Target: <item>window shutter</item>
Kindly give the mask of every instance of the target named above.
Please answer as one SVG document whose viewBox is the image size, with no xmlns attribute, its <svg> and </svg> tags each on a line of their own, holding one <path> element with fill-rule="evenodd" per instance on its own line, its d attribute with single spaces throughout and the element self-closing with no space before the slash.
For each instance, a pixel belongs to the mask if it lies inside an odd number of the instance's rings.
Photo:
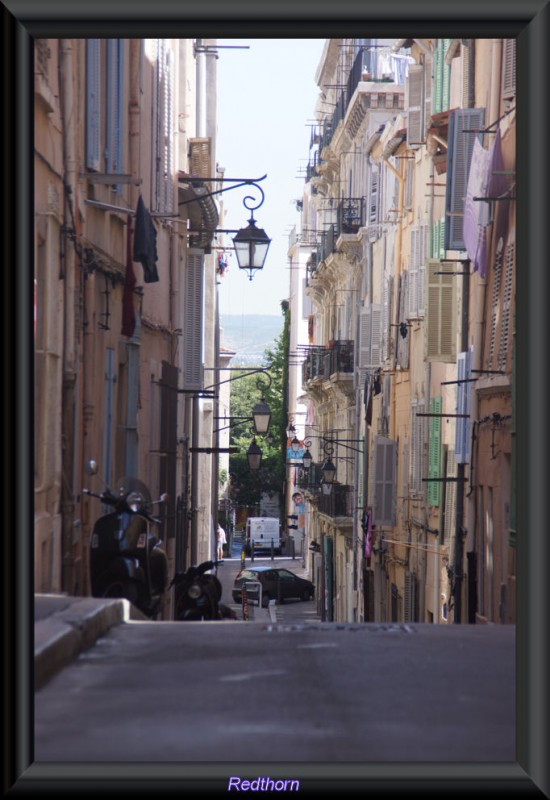
<svg viewBox="0 0 550 800">
<path fill-rule="evenodd" d="M 452 363 L 456 361 L 456 329 L 457 325 L 456 290 L 456 284 L 452 275 L 439 275 L 435 274 L 440 270 L 440 261 L 429 260 L 427 264 L 426 285 L 427 302 L 425 332 L 425 358 L 429 361 L 439 361 Z"/>
<path fill-rule="evenodd" d="M 403 323 L 407 319 L 408 303 L 408 290 L 409 276 L 408 272 L 404 272 L 400 278 L 398 306 L 398 315 L 397 324 Z M 398 365 L 403 369 L 409 369 L 409 351 L 410 329 L 407 327 L 407 335 L 404 339 L 397 328 L 396 343 L 397 341 L 396 356 Z"/>
<path fill-rule="evenodd" d="M 457 359 L 457 379 L 459 382 L 457 385 L 457 414 L 470 414 L 471 400 L 472 384 L 468 382 L 463 382 L 471 377 L 472 351 L 468 350 L 458 354 Z M 470 419 L 458 417 L 456 422 L 455 431 L 455 463 L 467 463 L 469 459 L 470 433 Z"/>
<path fill-rule="evenodd" d="M 409 453 L 409 444 L 407 439 L 405 438 L 403 445 L 402 455 L 401 476 L 401 494 L 402 516 L 402 524 L 405 525 L 407 517 L 406 513 L 407 509 L 409 478 L 409 461 L 408 457 Z"/>
<path fill-rule="evenodd" d="M 418 309 L 418 268 L 417 255 L 418 249 L 417 245 L 418 235 L 418 227 L 413 227 L 410 233 L 410 257 L 408 287 L 408 318 L 417 319 Z"/>
<path fill-rule="evenodd" d="M 422 144 L 425 140 L 425 132 L 423 106 L 424 100 L 424 65 L 411 65 L 409 69 L 407 89 L 408 116 L 407 127 L 407 142 L 408 146 L 414 146 Z"/>
<path fill-rule="evenodd" d="M 516 96 L 516 39 L 504 39 L 504 58 L 503 56 L 504 67 L 502 93 L 503 99 L 508 100 Z"/>
<path fill-rule="evenodd" d="M 154 123 L 154 154 L 156 169 L 156 210 L 162 212 L 172 212 L 174 203 L 174 187 L 173 183 L 175 166 L 174 159 L 174 129 L 173 114 L 174 94 L 173 83 L 174 79 L 173 58 L 173 53 L 166 40 L 160 39 L 157 44 L 156 83 L 156 107 Z"/>
<path fill-rule="evenodd" d="M 369 239 L 372 241 L 378 234 L 377 228 L 379 221 L 379 194 L 380 176 L 379 167 L 376 165 L 371 167 L 370 174 L 368 224 L 371 229 L 369 232 Z"/>
<path fill-rule="evenodd" d="M 107 102 L 106 125 L 106 172 L 111 173 L 122 173 L 122 135 L 123 117 L 122 113 L 123 105 L 123 40 L 111 39 L 107 43 Z M 117 185 L 117 193 L 121 193 L 121 185 Z"/>
<path fill-rule="evenodd" d="M 198 390 L 203 388 L 203 369 L 203 294 L 204 272 L 204 254 L 202 250 L 188 250 L 184 281 L 185 285 L 184 310 L 185 314 L 184 323 L 185 341 L 183 367 L 183 383 L 185 389 Z"/>
<path fill-rule="evenodd" d="M 429 126 L 431 125 L 432 107 L 432 76 L 433 60 L 430 54 L 426 54 L 424 66 L 424 128 L 426 136 Z"/>
<path fill-rule="evenodd" d="M 457 483 L 453 481 L 449 481 L 446 485 L 445 508 L 445 516 L 444 535 L 445 541 L 450 542 L 455 528 L 456 518 L 456 505 Z M 455 455 L 452 449 L 448 448 L 447 453 L 447 465 L 446 474 L 448 478 L 456 477 L 457 472 L 456 467 Z"/>
<path fill-rule="evenodd" d="M 490 334 L 489 345 L 488 368 L 492 368 L 496 345 L 496 336 L 497 324 L 500 314 L 500 295 L 502 279 L 502 275 L 503 253 L 504 251 L 502 238 L 500 238 L 497 245 L 493 268 L 493 281 L 492 294 L 491 313 Z"/>
<path fill-rule="evenodd" d="M 100 85 L 101 78 L 100 61 L 100 51 L 101 43 L 99 39 L 88 39 L 86 43 L 86 168 L 96 171 L 100 171 L 100 100 L 101 96 Z"/>
<path fill-rule="evenodd" d="M 412 492 L 419 496 L 423 495 L 425 484 L 421 481 L 425 474 L 426 434 L 426 427 L 425 418 L 417 415 L 425 412 L 425 404 L 423 399 L 413 399 L 411 403 L 411 436 L 410 459 L 410 488 Z"/>
<path fill-rule="evenodd" d="M 441 417 L 429 417 L 429 453 L 428 478 L 441 478 Z M 439 481 L 429 481 L 428 486 L 427 497 L 429 505 L 440 506 L 441 489 L 441 485 Z M 442 413 L 442 397 L 438 396 L 430 400 L 430 413 Z"/>
<path fill-rule="evenodd" d="M 407 571 L 405 574 L 404 595 L 404 622 L 413 622 L 417 621 L 415 610 L 417 605 L 417 581 L 415 573 L 411 571 Z"/>
<path fill-rule="evenodd" d="M 373 520 L 377 526 L 395 525 L 395 496 L 396 442 L 378 435 L 375 440 L 375 462 L 374 469 L 375 479 L 373 513 Z"/>
<path fill-rule="evenodd" d="M 418 275 L 417 298 L 417 317 L 423 317 L 425 313 L 425 266 L 427 259 L 427 239 L 428 227 L 426 223 L 419 226 L 417 246 L 418 252 Z"/>
<path fill-rule="evenodd" d="M 434 53 L 433 64 L 433 113 L 439 113 L 449 108 L 450 76 L 450 67 L 445 62 L 445 55 L 451 39 L 439 39 Z"/>
<path fill-rule="evenodd" d="M 484 109 L 460 109 L 450 114 L 449 125 L 447 164 L 447 175 L 445 205 L 445 237 L 444 244 L 445 250 L 465 250 L 465 245 L 463 237 L 464 207 L 470 166 L 475 138 L 479 134 L 468 132 L 480 130 L 483 126 L 484 120 Z"/>
<path fill-rule="evenodd" d="M 367 371 L 380 366 L 381 344 L 381 328 L 382 306 L 379 304 L 372 304 L 361 309 L 359 320 L 359 364 L 360 380 L 362 384 L 365 379 Z"/>
<path fill-rule="evenodd" d="M 507 243 L 505 261 L 505 271 L 504 286 L 502 304 L 502 312 L 500 328 L 500 345 L 497 366 L 498 370 L 505 370 L 509 349 L 510 334 L 513 280 L 515 255 L 515 241 Z"/>
</svg>

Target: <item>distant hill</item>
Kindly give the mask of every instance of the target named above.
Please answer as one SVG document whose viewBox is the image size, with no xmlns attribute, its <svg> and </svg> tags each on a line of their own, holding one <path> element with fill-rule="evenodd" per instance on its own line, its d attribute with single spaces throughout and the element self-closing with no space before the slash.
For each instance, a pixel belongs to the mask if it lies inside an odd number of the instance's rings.
<svg viewBox="0 0 550 800">
<path fill-rule="evenodd" d="M 235 366 L 250 364 L 258 365 L 262 362 L 265 349 L 268 347 L 272 348 L 276 339 L 282 332 L 284 321 L 283 315 L 269 316 L 253 315 L 220 315 L 220 324 L 222 329 L 221 346 L 237 352 L 231 363 Z"/>
</svg>

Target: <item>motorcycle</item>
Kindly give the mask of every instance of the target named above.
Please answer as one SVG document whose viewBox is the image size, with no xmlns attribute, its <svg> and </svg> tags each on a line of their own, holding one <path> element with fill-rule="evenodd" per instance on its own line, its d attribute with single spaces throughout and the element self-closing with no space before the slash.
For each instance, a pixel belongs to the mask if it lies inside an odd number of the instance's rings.
<svg viewBox="0 0 550 800">
<path fill-rule="evenodd" d="M 175 586 L 174 619 L 178 621 L 201 621 L 231 619 L 237 619 L 236 613 L 230 608 L 221 602 L 222 586 L 217 576 L 209 571 L 221 565 L 224 561 L 206 561 L 197 566 L 191 566 L 184 572 L 177 572 L 168 588 Z"/>
<path fill-rule="evenodd" d="M 90 545 L 90 574 L 93 597 L 119 597 L 126 598 L 149 618 L 154 619 L 160 613 L 167 580 L 167 559 L 162 540 L 156 537 L 151 528 L 152 524 L 158 524 L 162 521 L 151 515 L 152 504 L 150 491 L 143 482 L 133 477 L 124 477 L 117 482 L 114 491 L 106 486 L 103 492 L 97 493 L 85 488 L 82 493 L 98 498 L 105 505 L 113 509 L 97 519 L 93 528 Z M 97 475 L 97 464 L 91 460 L 88 464 L 88 474 Z M 156 503 L 166 502 L 168 495 L 163 495 Z"/>
</svg>

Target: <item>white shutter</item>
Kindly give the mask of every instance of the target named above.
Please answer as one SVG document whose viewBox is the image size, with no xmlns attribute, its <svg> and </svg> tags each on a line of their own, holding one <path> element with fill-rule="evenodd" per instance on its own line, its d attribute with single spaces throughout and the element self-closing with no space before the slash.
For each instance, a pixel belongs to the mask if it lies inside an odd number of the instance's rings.
<svg viewBox="0 0 550 800">
<path fill-rule="evenodd" d="M 500 327 L 500 344 L 497 365 L 498 370 L 505 370 L 507 358 L 509 353 L 509 347 L 511 323 L 512 295 L 515 257 L 515 241 L 507 243 L 505 259 L 505 269 L 503 295 L 502 302 L 502 311 Z"/>
<path fill-rule="evenodd" d="M 426 417 L 417 416 L 425 412 L 425 404 L 424 399 L 413 399 L 411 402 L 411 441 L 410 464 L 410 490 L 419 496 L 423 494 L 425 487 L 422 478 L 426 477 L 427 449 L 428 444 L 427 437 L 428 426 L 426 424 Z"/>
<path fill-rule="evenodd" d="M 408 307 L 408 294 L 409 272 L 404 272 L 400 279 L 398 307 L 397 324 L 406 322 Z M 410 330 L 407 326 L 407 336 L 402 338 L 400 328 L 397 328 L 396 341 L 397 341 L 396 356 L 398 365 L 403 369 L 409 369 L 409 350 Z"/>
<path fill-rule="evenodd" d="M 427 259 L 428 239 L 428 233 L 429 229 L 427 224 L 420 224 L 418 232 L 418 271 L 417 294 L 417 317 L 424 317 L 425 313 L 425 285 L 426 281 L 425 272 L 425 267 Z"/>
<path fill-rule="evenodd" d="M 504 99 L 508 100 L 516 96 L 516 39 L 504 39 L 504 55 L 503 60 L 504 66 L 504 70 L 502 86 L 502 95 Z"/>
<path fill-rule="evenodd" d="M 185 287 L 184 306 L 184 329 L 183 384 L 185 389 L 198 390 L 203 389 L 203 295 L 204 273 L 204 254 L 202 250 L 190 250 L 187 253 L 184 283 Z"/>
<path fill-rule="evenodd" d="M 429 361 L 438 361 L 454 363 L 456 358 L 457 305 L 456 300 L 456 284 L 452 275 L 437 275 L 436 272 L 440 271 L 440 261 L 430 260 L 427 262 L 426 285 L 427 304 L 426 313 L 425 336 L 425 347 L 424 351 L 425 359 Z"/>
<path fill-rule="evenodd" d="M 382 328 L 381 324 L 382 308 L 380 304 L 372 304 L 361 309 L 359 317 L 359 378 L 361 386 L 364 382 L 367 371 L 380 367 L 381 363 L 381 334 Z"/>
<path fill-rule="evenodd" d="M 424 112 L 423 106 L 424 102 L 424 67 L 421 65 L 410 65 L 407 86 L 407 113 L 408 117 L 407 126 L 407 143 L 409 147 L 417 146 L 425 141 L 425 135 Z"/>
</svg>

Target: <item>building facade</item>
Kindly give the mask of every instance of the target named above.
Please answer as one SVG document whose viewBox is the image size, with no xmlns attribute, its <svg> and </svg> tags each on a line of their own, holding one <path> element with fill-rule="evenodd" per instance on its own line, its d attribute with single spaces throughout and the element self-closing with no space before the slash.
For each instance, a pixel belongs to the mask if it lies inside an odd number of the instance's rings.
<svg viewBox="0 0 550 800">
<path fill-rule="evenodd" d="M 318 599 L 324 619 L 344 621 L 463 623 L 514 623 L 515 553 L 514 453 L 515 143 L 515 40 L 424 40 L 328 39 L 316 76 L 320 91 L 302 205 L 302 229 L 291 252 L 302 271 L 313 306 L 307 337 L 296 346 L 302 368 L 302 385 L 293 395 L 308 406 L 304 438 L 312 443 L 313 466 L 300 472 L 311 572 L 320 588 Z M 327 457 L 336 467 L 335 482 L 329 487 L 321 475 Z M 300 309 L 291 307 L 291 320 L 300 319 Z"/>
<path fill-rule="evenodd" d="M 35 41 L 35 591 L 90 594 L 88 555 L 92 525 L 101 512 L 100 502 L 81 493 L 84 486 L 98 491 L 127 474 L 144 480 L 155 500 L 165 491 L 170 499 L 162 508 L 161 535 L 169 557 L 169 573 L 214 551 L 212 514 L 217 510 L 211 487 L 217 483 L 217 463 L 206 455 L 192 453 L 192 446 L 212 445 L 217 397 L 203 398 L 206 370 L 218 368 L 216 269 L 211 243 L 218 221 L 218 208 L 208 193 L 216 187 L 215 133 L 216 55 L 214 42 L 178 39 L 44 39 Z M 88 458 L 96 460 L 101 477 L 89 478 L 84 467 Z M 171 613 L 168 597 L 164 614 Z"/>
</svg>

